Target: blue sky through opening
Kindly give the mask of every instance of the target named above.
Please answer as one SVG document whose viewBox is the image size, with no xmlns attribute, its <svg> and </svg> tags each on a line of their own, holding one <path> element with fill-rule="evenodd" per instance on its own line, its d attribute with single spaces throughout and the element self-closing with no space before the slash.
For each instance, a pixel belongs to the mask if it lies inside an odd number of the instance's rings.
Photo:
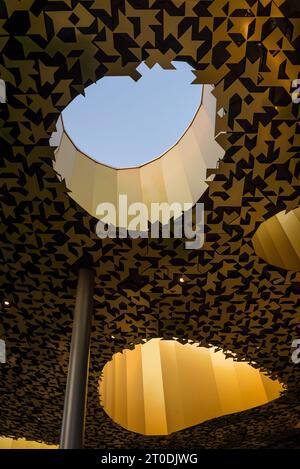
<svg viewBox="0 0 300 469">
<path fill-rule="evenodd" d="M 159 156 L 178 140 L 191 122 L 199 106 L 201 95 L 201 85 L 190 85 L 195 78 L 188 64 L 181 62 L 174 62 L 176 70 L 164 70 L 157 64 L 150 70 L 145 64 L 141 64 L 137 69 L 143 76 L 136 82 L 129 77 L 105 77 L 85 90 L 86 97 L 78 96 L 72 102 L 63 112 L 63 117 L 66 130 L 77 147 L 97 161 L 116 167 L 130 167 L 139 165 Z"/>
</svg>

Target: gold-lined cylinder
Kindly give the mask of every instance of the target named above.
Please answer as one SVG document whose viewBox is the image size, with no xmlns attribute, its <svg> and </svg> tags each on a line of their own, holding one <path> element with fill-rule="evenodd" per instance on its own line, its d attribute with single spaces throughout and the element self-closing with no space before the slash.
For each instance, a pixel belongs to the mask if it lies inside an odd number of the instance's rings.
<svg viewBox="0 0 300 469">
<path fill-rule="evenodd" d="M 279 381 L 274 381 L 244 362 L 238 362 L 226 357 L 222 351 L 216 352 L 214 348 L 206 348 L 188 344 L 183 345 L 176 341 L 153 339 L 142 345 L 138 345 L 132 350 L 126 350 L 113 356 L 112 360 L 104 366 L 100 383 L 100 401 L 108 415 L 118 424 L 131 431 L 146 435 L 166 435 L 220 416 L 249 409 L 266 403 L 279 396 L 283 388 Z"/>
</svg>

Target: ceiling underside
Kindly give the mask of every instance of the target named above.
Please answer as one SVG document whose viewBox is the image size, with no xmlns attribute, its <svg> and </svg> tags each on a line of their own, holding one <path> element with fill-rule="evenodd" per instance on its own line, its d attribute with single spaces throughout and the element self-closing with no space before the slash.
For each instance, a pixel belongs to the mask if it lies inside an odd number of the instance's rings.
<svg viewBox="0 0 300 469">
<path fill-rule="evenodd" d="M 300 419 L 300 407 L 295 396 L 300 388 L 300 367 L 291 362 L 291 341 L 300 337 L 300 272 L 285 271 L 267 264 L 256 256 L 251 241 L 254 232 L 262 222 L 279 211 L 299 207 L 299 147 L 300 143 L 299 106 L 291 102 L 291 82 L 299 75 L 299 1 L 276 0 L 161 1 L 157 0 L 119 1 L 61 1 L 12 0 L 0 3 L 0 76 L 7 84 L 7 104 L 0 105 L 1 199 L 1 295 L 14 304 L 1 312 L 1 333 L 7 344 L 7 364 L 0 367 L 1 434 L 57 443 L 60 431 L 78 266 L 92 262 L 96 271 L 95 307 L 92 337 L 86 443 L 88 447 L 182 446 L 189 444 L 202 447 L 279 445 L 284 435 L 290 435 L 290 445 L 299 447 L 299 435 L 293 427 Z M 218 108 L 226 110 L 224 118 L 217 116 L 216 129 L 217 140 L 226 152 L 204 196 L 206 241 L 202 250 L 185 250 L 183 240 L 143 239 L 99 240 L 95 234 L 96 221 L 72 201 L 63 182 L 59 181 L 52 167 L 53 149 L 47 144 L 60 113 L 69 102 L 88 85 L 105 75 L 126 74 L 138 79 L 136 68 L 143 59 L 149 66 L 158 63 L 167 69 L 173 59 L 188 61 L 194 68 L 197 82 L 213 84 Z M 281 400 L 255 410 L 220 418 L 167 437 L 149 439 L 126 431 L 111 422 L 99 405 L 97 385 L 102 367 L 112 354 L 143 339 L 158 337 L 198 340 L 203 345 L 213 344 L 283 380 L 290 390 Z M 178 278 L 183 275 L 187 281 L 179 285 Z"/>
</svg>

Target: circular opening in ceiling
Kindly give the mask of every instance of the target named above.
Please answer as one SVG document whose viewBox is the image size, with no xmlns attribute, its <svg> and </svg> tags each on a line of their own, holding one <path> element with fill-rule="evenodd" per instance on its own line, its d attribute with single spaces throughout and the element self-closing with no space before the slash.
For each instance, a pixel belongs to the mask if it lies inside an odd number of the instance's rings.
<svg viewBox="0 0 300 469">
<path fill-rule="evenodd" d="M 259 226 L 252 239 L 254 249 L 257 255 L 269 264 L 282 268 L 286 270 L 296 271 L 300 271 L 300 251 L 299 242 L 300 220 L 300 207 L 288 212 L 282 211 L 268 219 Z"/>
<path fill-rule="evenodd" d="M 158 157 L 178 141 L 193 119 L 199 107 L 201 99 L 201 85 L 190 85 L 196 79 L 191 67 L 183 62 L 174 62 L 174 70 L 164 70 L 157 64 L 150 70 L 143 62 L 137 69 L 142 77 L 136 82 L 129 77 L 124 76 L 114 77 L 105 77 L 85 90 L 85 97 L 81 95 L 75 98 L 63 112 L 63 118 L 65 130 L 77 148 L 97 161 L 111 166 L 121 168 L 138 166 Z"/>
<path fill-rule="evenodd" d="M 121 353 L 116 353 L 103 369 L 99 384 L 100 401 L 105 411 L 114 422 L 127 429 L 145 435 L 166 435 L 220 416 L 249 409 L 266 403 L 278 397 L 283 389 L 282 384 L 271 379 L 247 363 L 235 361 L 213 347 L 207 348 L 188 343 L 184 345 L 174 340 L 153 339 L 143 344 L 135 346 L 134 350 L 125 350 Z"/>
<path fill-rule="evenodd" d="M 99 204 L 106 203 L 112 204 L 116 213 L 116 220 L 105 221 L 119 227 L 124 227 L 124 218 L 121 214 L 122 206 L 119 201 L 119 196 L 126 196 L 129 205 L 142 202 L 150 215 L 152 204 L 163 204 L 167 203 L 170 208 L 173 204 L 180 204 L 185 211 L 184 204 L 195 204 L 208 187 L 207 180 L 213 176 L 208 175 L 208 168 L 215 168 L 224 155 L 224 150 L 217 142 L 215 138 L 216 102 L 211 85 L 203 85 L 201 95 L 201 102 L 191 123 L 181 137 L 168 151 L 145 164 L 131 168 L 117 168 L 98 162 L 77 148 L 66 132 L 61 118 L 57 121 L 56 129 L 51 138 L 50 144 L 55 147 L 55 158 L 53 165 L 59 179 L 63 180 L 69 192 L 70 197 L 84 209 L 93 216 L 100 219 L 98 208 Z M 163 223 L 162 209 L 157 218 L 150 217 L 146 218 L 154 224 L 158 219 Z M 168 223 L 173 215 L 171 210 L 167 219 L 164 216 L 164 223 Z"/>
</svg>

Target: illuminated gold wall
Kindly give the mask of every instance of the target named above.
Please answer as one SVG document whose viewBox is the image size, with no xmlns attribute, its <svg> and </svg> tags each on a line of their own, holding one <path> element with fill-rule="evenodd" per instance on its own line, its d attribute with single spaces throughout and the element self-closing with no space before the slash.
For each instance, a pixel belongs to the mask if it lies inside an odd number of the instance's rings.
<svg viewBox="0 0 300 469">
<path fill-rule="evenodd" d="M 283 211 L 270 218 L 259 226 L 253 238 L 253 244 L 256 254 L 270 264 L 289 270 L 300 271 L 300 245 L 299 241 L 300 225 L 300 207 L 287 213 Z"/>
<path fill-rule="evenodd" d="M 165 435 L 200 423 L 219 416 L 245 410 L 263 404 L 278 397 L 283 387 L 278 381 L 273 381 L 246 363 L 233 361 L 230 357 L 226 359 L 222 351 L 214 353 L 214 347 L 210 349 L 189 344 L 182 345 L 176 341 L 166 341 L 158 339 L 153 339 L 142 345 L 137 345 L 134 350 L 125 350 L 114 355 L 112 360 L 105 365 L 99 387 L 101 404 L 108 415 L 117 423 L 128 430 L 147 435 Z"/>
<path fill-rule="evenodd" d="M 54 445 L 46 445 L 46 444 L 34 441 L 31 441 L 23 439 L 15 439 L 3 437 L 0 437 L 0 450 L 3 449 L 57 449 L 58 447 Z"/>
</svg>

